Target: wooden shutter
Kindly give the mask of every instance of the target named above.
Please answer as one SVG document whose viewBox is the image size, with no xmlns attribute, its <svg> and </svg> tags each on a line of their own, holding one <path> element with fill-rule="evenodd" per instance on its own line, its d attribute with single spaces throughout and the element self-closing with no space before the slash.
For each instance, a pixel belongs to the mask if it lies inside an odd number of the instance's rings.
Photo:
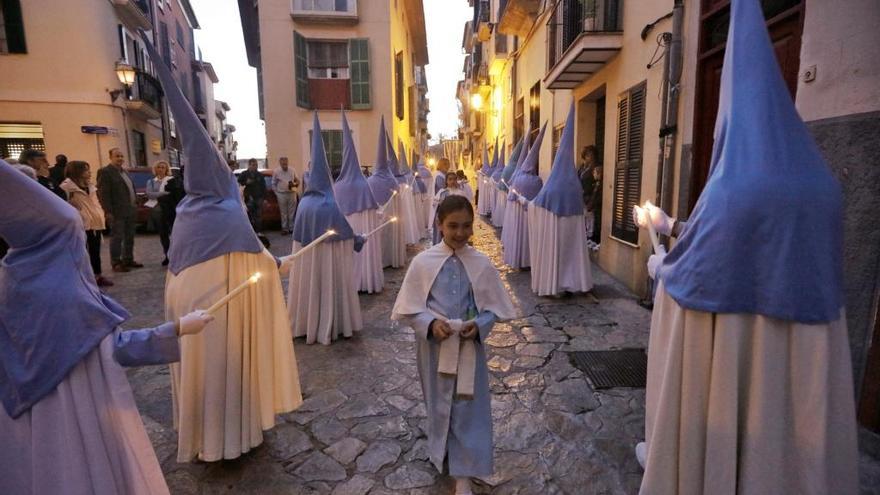
<svg viewBox="0 0 880 495">
<path fill-rule="evenodd" d="M 5 46 L 0 43 L 0 53 L 27 53 L 27 49 L 24 28 L 23 17 L 19 0 L 9 0 L 0 2 L 0 9 L 2 9 L 2 14 L 0 17 L 4 21 L 0 28 L 5 30 L 6 39 Z"/>
<path fill-rule="evenodd" d="M 349 43 L 350 61 L 349 59 L 351 88 L 351 109 L 371 109 L 370 67 L 368 39 L 350 39 Z"/>
<path fill-rule="evenodd" d="M 618 101 L 618 138 L 615 163 L 612 229 L 612 236 L 621 240 L 635 244 L 638 242 L 638 229 L 632 219 L 632 207 L 640 203 L 644 132 L 644 117 L 646 88 L 645 83 L 641 84 L 621 95 Z"/>
<path fill-rule="evenodd" d="M 294 47 L 295 69 L 295 78 L 296 106 L 303 108 L 310 108 L 308 72 L 307 55 L 307 46 L 306 39 L 294 30 Z"/>
</svg>

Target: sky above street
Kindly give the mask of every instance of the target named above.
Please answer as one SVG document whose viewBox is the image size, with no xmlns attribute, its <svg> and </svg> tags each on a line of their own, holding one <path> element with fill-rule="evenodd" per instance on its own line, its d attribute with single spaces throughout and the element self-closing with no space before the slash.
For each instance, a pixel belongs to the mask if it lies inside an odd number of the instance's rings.
<svg viewBox="0 0 880 495">
<path fill-rule="evenodd" d="M 244 45 L 237 2 L 233 0 L 190 0 L 202 29 L 196 31 L 196 38 L 204 60 L 213 65 L 220 81 L 214 87 L 216 99 L 226 101 L 232 109 L 228 114 L 228 121 L 236 127 L 235 138 L 239 143 L 238 158 L 262 157 L 266 154 L 264 125 L 258 114 L 256 71 L 248 65 Z M 466 0 L 424 0 L 424 5 L 430 62 L 427 68 L 430 104 L 429 131 L 435 141 L 442 134 L 449 136 L 457 133 L 458 111 L 455 97 L 456 83 L 461 77 L 463 58 L 461 39 L 464 24 L 473 13 Z"/>
</svg>

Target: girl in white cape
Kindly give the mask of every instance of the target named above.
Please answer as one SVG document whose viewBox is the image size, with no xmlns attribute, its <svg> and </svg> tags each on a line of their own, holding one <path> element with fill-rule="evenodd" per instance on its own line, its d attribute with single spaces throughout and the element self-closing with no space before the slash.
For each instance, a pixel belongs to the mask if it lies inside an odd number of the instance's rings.
<svg viewBox="0 0 880 495">
<path fill-rule="evenodd" d="M 493 472 L 492 424 L 486 355 L 483 345 L 496 321 L 515 318 L 515 310 L 496 269 L 487 257 L 467 244 L 473 233 L 474 210 L 469 201 L 462 196 L 452 195 L 443 200 L 437 211 L 439 226 L 443 233 L 443 241 L 416 256 L 409 267 L 392 312 L 392 320 L 403 322 L 414 329 L 417 336 L 417 360 L 423 393 L 426 401 L 428 446 L 430 460 L 441 473 L 446 460 L 449 475 L 456 478 L 456 495 L 472 494 L 470 477 L 489 477 Z"/>
</svg>

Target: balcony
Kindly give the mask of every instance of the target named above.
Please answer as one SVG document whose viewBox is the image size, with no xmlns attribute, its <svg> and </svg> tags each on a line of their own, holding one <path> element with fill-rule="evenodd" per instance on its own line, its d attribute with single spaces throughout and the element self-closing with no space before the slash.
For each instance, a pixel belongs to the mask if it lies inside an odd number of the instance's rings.
<svg viewBox="0 0 880 495">
<path fill-rule="evenodd" d="M 291 0 L 291 17 L 294 21 L 304 23 L 327 24 L 356 24 L 358 20 L 357 0 Z"/>
<path fill-rule="evenodd" d="M 623 0 L 562 0 L 557 4 L 548 24 L 548 64 L 550 68 L 544 80 L 547 89 L 572 89 L 603 68 L 622 48 L 622 26 Z"/>
<path fill-rule="evenodd" d="M 336 78 L 308 78 L 309 95 L 309 99 L 312 109 L 319 110 L 339 110 L 340 108 L 351 109 L 351 92 L 350 79 Z"/>
<path fill-rule="evenodd" d="M 487 0 L 481 0 L 474 6 L 475 12 L 474 27 L 479 41 L 483 42 L 488 41 L 491 36 L 492 28 L 490 21 L 490 2 Z"/>
<path fill-rule="evenodd" d="M 152 30 L 152 24 L 150 20 L 150 15 L 149 2 L 146 0 L 110 0 L 119 18 L 125 25 L 133 30 L 140 29 L 147 31 Z"/>
<path fill-rule="evenodd" d="M 139 71 L 136 74 L 134 82 L 126 91 L 125 105 L 126 109 L 148 120 L 160 118 L 161 114 L 162 102 L 161 104 L 162 92 L 159 82 L 154 77 L 147 73 Z"/>
<path fill-rule="evenodd" d="M 499 15 L 497 29 L 501 32 L 505 34 L 521 36 L 526 36 L 534 23 L 541 8 L 543 0 L 508 0 L 499 10 Z"/>
</svg>

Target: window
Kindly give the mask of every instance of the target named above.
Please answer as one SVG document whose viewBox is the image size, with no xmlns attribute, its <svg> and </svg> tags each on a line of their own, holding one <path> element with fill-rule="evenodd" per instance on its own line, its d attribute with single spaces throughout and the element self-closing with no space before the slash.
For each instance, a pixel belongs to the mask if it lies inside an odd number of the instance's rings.
<svg viewBox="0 0 880 495">
<path fill-rule="evenodd" d="M 415 136 L 416 132 L 416 88 L 414 85 L 410 85 L 407 92 L 409 111 L 409 119 L 408 124 L 409 132 L 410 136 Z"/>
<path fill-rule="evenodd" d="M 369 109 L 371 106 L 369 49 L 367 39 L 351 39 L 349 42 L 350 64 L 351 88 L 351 107 L 354 109 Z"/>
<path fill-rule="evenodd" d="M 612 230 L 612 237 L 635 244 L 638 242 L 638 229 L 632 219 L 632 207 L 639 204 L 641 193 L 641 180 L 644 132 L 644 117 L 646 86 L 644 82 L 619 96 L 618 102 L 619 119 L 618 124 L 618 138 L 615 161 Z"/>
<path fill-rule="evenodd" d="M 529 122 L 531 130 L 530 139 L 535 139 L 539 131 L 540 125 L 540 80 L 531 87 L 529 94 L 530 97 L 529 102 Z"/>
<path fill-rule="evenodd" d="M 186 46 L 184 31 L 180 23 L 176 21 L 176 36 L 177 42 L 179 46 L 184 47 Z"/>
<path fill-rule="evenodd" d="M 2 0 L 0 4 L 0 36 L 0 53 L 27 53 L 24 31 L 23 17 L 19 0 Z"/>
<path fill-rule="evenodd" d="M 165 22 L 160 22 L 159 29 L 160 33 L 161 43 L 162 56 L 168 66 L 171 66 L 171 48 L 168 27 Z"/>
<path fill-rule="evenodd" d="M 146 145 L 144 133 L 136 130 L 132 130 L 132 141 L 133 155 L 132 159 L 134 167 L 147 167 Z"/>
<path fill-rule="evenodd" d="M 343 138 L 341 130 L 322 130 L 321 133 L 323 143 L 331 173 L 334 177 L 338 176 L 342 165 L 342 156 Z M 309 134 L 309 142 L 311 142 L 312 136 L 312 132 L 310 129 Z"/>
<path fill-rule="evenodd" d="M 553 129 L 552 140 L 552 155 L 551 164 L 555 158 L 560 145 L 561 137 L 562 133 L 564 129 L 564 124 L 561 124 Z"/>
<path fill-rule="evenodd" d="M 295 0 L 295 10 L 310 11 L 333 12 L 344 12 L 353 11 L 356 0 Z"/>
<path fill-rule="evenodd" d="M 394 59 L 395 95 L 395 110 L 398 120 L 403 120 L 405 115 L 404 110 L 404 87 L 403 64 L 403 56 L 402 52 L 397 52 Z"/>
<path fill-rule="evenodd" d="M 514 114 L 514 141 L 517 142 L 523 137 L 524 133 L 524 98 L 519 98 L 516 103 Z"/>
<path fill-rule="evenodd" d="M 308 40 L 307 45 L 308 79 L 349 79 L 348 43 L 343 42 L 335 42 Z"/>
<path fill-rule="evenodd" d="M 10 157 L 17 158 L 22 151 L 29 149 L 35 149 L 45 152 L 45 147 L 43 131 L 41 124 L 13 123 L 0 124 L 0 157 Z"/>
<path fill-rule="evenodd" d="M 304 108 L 310 108 L 307 53 L 306 39 L 295 30 L 294 35 L 295 79 L 296 99 L 297 106 Z"/>
</svg>

